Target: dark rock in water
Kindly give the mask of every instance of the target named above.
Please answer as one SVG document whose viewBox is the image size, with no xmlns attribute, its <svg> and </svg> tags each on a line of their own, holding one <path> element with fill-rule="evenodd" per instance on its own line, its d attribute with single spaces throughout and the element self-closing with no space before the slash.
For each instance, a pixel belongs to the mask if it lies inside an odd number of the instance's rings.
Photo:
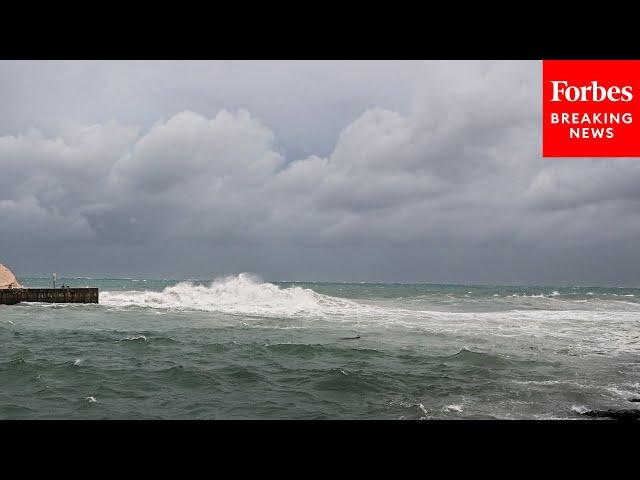
<svg viewBox="0 0 640 480">
<path fill-rule="evenodd" d="M 608 410 L 592 410 L 582 413 L 582 415 L 599 418 L 609 418 L 619 420 L 635 420 L 640 419 L 640 409 L 632 409 L 614 410 L 610 409 Z"/>
<path fill-rule="evenodd" d="M 632 402 L 640 402 L 640 398 L 630 398 L 629 401 Z"/>
<path fill-rule="evenodd" d="M 354 337 L 342 337 L 341 340 L 354 340 L 362 338 L 358 335 Z"/>
</svg>

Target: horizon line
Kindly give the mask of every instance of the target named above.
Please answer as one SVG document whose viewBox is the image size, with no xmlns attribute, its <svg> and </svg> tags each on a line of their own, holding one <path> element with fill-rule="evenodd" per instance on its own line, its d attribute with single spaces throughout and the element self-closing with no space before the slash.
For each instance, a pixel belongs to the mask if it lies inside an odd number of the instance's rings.
<svg viewBox="0 0 640 480">
<path fill-rule="evenodd" d="M 286 280 L 264 279 L 258 274 L 253 274 L 249 272 L 241 272 L 239 273 L 216 276 L 212 278 L 171 278 L 137 277 L 107 277 L 80 275 L 74 275 L 58 276 L 57 279 L 86 280 L 153 280 L 167 282 L 212 282 L 218 279 L 236 277 L 242 273 L 246 273 L 258 277 L 262 282 L 271 283 L 348 284 L 390 285 L 455 286 L 480 287 L 549 287 L 572 288 L 630 288 L 635 289 L 640 288 L 638 285 L 602 284 L 580 284 L 558 283 L 508 283 L 474 282 L 469 283 L 428 281 L 423 282 L 411 281 L 382 281 L 360 280 Z M 52 274 L 21 275 L 21 279 L 50 279 Z"/>
</svg>

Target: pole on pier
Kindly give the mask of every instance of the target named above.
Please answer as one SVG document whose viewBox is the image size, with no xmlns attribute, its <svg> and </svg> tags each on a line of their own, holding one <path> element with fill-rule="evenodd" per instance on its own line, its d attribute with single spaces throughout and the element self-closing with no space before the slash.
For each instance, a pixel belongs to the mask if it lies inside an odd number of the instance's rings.
<svg viewBox="0 0 640 480">
<path fill-rule="evenodd" d="M 57 274 L 56 273 L 52 273 L 53 286 L 54 290 L 56 288 L 56 284 Z"/>
</svg>

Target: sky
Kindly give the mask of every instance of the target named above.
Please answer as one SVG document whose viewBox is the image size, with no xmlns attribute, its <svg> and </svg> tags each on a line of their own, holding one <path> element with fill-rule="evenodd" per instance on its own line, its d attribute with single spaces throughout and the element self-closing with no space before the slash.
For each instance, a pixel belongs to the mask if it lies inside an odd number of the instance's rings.
<svg viewBox="0 0 640 480">
<path fill-rule="evenodd" d="M 0 61 L 0 260 L 20 276 L 42 275 L 150 278 L 209 278 L 249 271 L 269 280 L 640 286 L 640 159 L 547 159 L 541 157 L 541 61 Z"/>
</svg>

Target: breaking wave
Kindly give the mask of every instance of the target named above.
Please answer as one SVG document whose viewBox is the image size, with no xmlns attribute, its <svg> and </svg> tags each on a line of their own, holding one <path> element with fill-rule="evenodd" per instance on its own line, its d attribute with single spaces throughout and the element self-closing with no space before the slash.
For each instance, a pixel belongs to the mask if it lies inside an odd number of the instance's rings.
<svg viewBox="0 0 640 480">
<path fill-rule="evenodd" d="M 220 278 L 207 285 L 184 282 L 156 291 L 150 290 L 106 291 L 101 294 L 101 303 L 109 309 L 147 308 L 159 312 L 208 312 L 259 318 L 309 320 L 321 319 L 356 325 L 360 329 L 378 326 L 394 326 L 429 332 L 433 335 L 450 335 L 470 339 L 491 335 L 494 340 L 512 343 L 517 340 L 525 342 L 531 352 L 536 350 L 540 338 L 555 339 L 563 347 L 556 350 L 559 355 L 595 355 L 627 353 L 637 354 L 640 350 L 637 328 L 640 317 L 637 305 L 628 311 L 603 309 L 600 304 L 593 305 L 591 310 L 578 310 L 522 309 L 523 305 L 516 303 L 509 310 L 452 312 L 433 309 L 431 304 L 425 303 L 406 308 L 406 304 L 392 300 L 370 299 L 352 299 L 326 295 L 301 286 L 281 286 L 266 282 L 251 274 L 244 273 L 240 275 Z M 488 357 L 483 353 L 463 350 L 447 361 L 459 359 L 481 364 L 494 362 L 501 363 L 503 359 Z M 142 336 L 125 340 L 144 341 Z M 344 341 L 356 338 L 340 336 Z"/>
<path fill-rule="evenodd" d="M 365 306 L 349 300 L 320 294 L 310 289 L 295 286 L 286 288 L 262 281 L 255 275 L 243 273 L 236 276 L 226 277 L 214 280 L 210 285 L 197 285 L 191 282 L 182 282 L 161 291 L 142 291 L 102 292 L 101 303 L 114 307 L 143 307 L 172 310 L 188 310 L 250 315 L 273 316 L 311 315 L 353 313 L 354 308 L 366 308 Z"/>
</svg>

